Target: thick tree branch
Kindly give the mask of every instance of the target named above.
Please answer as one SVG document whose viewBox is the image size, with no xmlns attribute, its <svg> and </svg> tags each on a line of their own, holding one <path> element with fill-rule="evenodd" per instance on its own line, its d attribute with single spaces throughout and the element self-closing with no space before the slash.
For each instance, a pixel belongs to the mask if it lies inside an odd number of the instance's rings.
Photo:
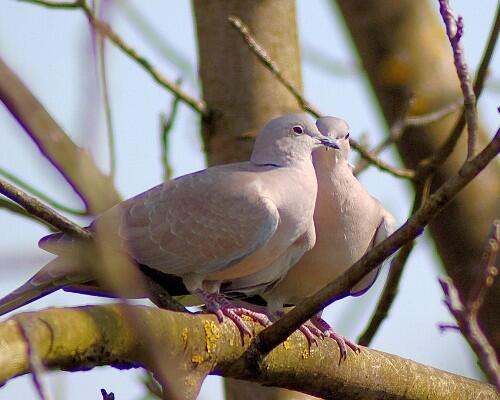
<svg viewBox="0 0 500 400">
<path fill-rule="evenodd" d="M 121 200 L 110 178 L 97 169 L 91 155 L 86 151 L 74 143 L 15 74 L 9 68 L 0 58 L 0 99 L 35 143 L 41 152 L 66 180 L 80 197 L 91 215 L 109 208 Z"/>
<path fill-rule="evenodd" d="M 253 364 L 286 339 L 296 329 L 337 298 L 345 293 L 389 256 L 406 243 L 414 239 L 423 232 L 424 227 L 444 209 L 458 192 L 464 188 L 473 178 L 479 174 L 500 151 L 500 129 L 492 140 L 474 159 L 465 163 L 459 174 L 445 182 L 411 218 L 393 234 L 376 246 L 333 282 L 312 296 L 306 299 L 283 317 L 261 333 L 248 353 L 248 360 Z"/>
<path fill-rule="evenodd" d="M 141 328 L 150 332 L 169 349 L 169 353 L 176 362 L 179 374 L 178 384 L 188 390 L 194 376 L 201 376 L 207 372 L 240 379 L 248 379 L 266 385 L 279 386 L 307 392 L 324 398 L 349 399 L 381 399 L 418 400 L 431 398 L 435 400 L 454 399 L 496 399 L 496 390 L 490 385 L 448 373 L 388 354 L 364 348 L 359 355 L 350 357 L 341 366 L 337 366 L 338 348 L 333 340 L 323 340 L 309 351 L 306 341 L 300 333 L 296 333 L 284 344 L 273 351 L 265 360 L 260 370 L 255 375 L 239 368 L 236 362 L 249 345 L 248 339 L 242 346 L 239 332 L 230 320 L 219 325 L 214 316 L 188 314 L 137 306 L 133 309 Z M 149 367 L 149 360 L 145 357 L 147 344 L 128 323 L 123 306 L 117 305 L 106 305 L 59 309 L 50 309 L 38 312 L 20 314 L 0 324 L 0 335 L 2 346 L 0 354 L 0 386 L 13 377 L 30 372 L 26 343 L 19 331 L 17 321 L 30 321 L 24 326 L 30 329 L 31 344 L 46 367 L 73 370 L 87 369 L 99 365 L 111 365 L 118 368 Z M 252 328 L 258 331 L 261 327 L 251 324 Z"/>
</svg>

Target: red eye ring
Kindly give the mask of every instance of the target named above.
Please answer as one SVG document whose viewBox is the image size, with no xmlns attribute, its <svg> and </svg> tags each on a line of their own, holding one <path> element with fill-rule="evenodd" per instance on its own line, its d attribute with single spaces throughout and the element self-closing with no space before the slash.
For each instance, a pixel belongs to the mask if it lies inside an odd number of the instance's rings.
<svg viewBox="0 0 500 400">
<path fill-rule="evenodd" d="M 302 127 L 300 126 L 295 126 L 291 129 L 297 134 L 303 134 L 304 132 Z"/>
</svg>

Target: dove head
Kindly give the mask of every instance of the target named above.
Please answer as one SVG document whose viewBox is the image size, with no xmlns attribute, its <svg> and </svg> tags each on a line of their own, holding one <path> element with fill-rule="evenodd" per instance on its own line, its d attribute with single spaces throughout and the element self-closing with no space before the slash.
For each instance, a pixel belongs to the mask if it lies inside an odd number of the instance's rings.
<svg viewBox="0 0 500 400">
<path fill-rule="evenodd" d="M 311 155 L 313 151 L 321 147 L 330 147 L 335 149 L 339 148 L 336 139 L 325 135 L 322 135 L 313 121 L 306 113 L 292 113 L 276 118 L 270 121 L 260 132 L 256 139 L 251 158 L 252 162 L 259 165 L 269 165 L 283 166 L 295 162 L 311 159 Z"/>
<path fill-rule="evenodd" d="M 347 162 L 350 149 L 349 139 L 350 129 L 349 125 L 342 119 L 334 117 L 327 116 L 319 118 L 316 122 L 316 125 L 321 134 L 336 141 L 339 147 L 339 150 L 334 152 L 330 151 L 326 151 L 326 149 L 319 149 L 314 152 L 314 159 L 323 162 L 328 163 L 329 165 L 341 162 Z"/>
</svg>

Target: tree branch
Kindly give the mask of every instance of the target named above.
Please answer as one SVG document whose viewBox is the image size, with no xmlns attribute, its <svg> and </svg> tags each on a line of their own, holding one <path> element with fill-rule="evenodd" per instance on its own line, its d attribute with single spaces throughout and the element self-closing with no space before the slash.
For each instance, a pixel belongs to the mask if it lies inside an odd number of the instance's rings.
<svg viewBox="0 0 500 400">
<path fill-rule="evenodd" d="M 440 13 L 446 28 L 446 32 L 452 48 L 455 67 L 456 69 L 464 99 L 465 112 L 468 134 L 467 160 L 470 160 L 475 154 L 477 129 L 478 129 L 478 122 L 476 106 L 476 98 L 469 74 L 467 65 L 464 58 L 463 47 L 460 41 L 463 34 L 463 20 L 460 15 L 456 20 L 447 0 L 439 0 L 440 8 Z"/>
<path fill-rule="evenodd" d="M 173 82 L 169 80 L 165 77 L 152 65 L 148 59 L 138 53 L 135 49 L 130 46 L 112 29 L 110 25 L 98 19 L 93 13 L 84 0 L 77 0 L 71 3 L 43 1 L 44 0 L 17 0 L 21 2 L 30 3 L 57 9 L 74 9 L 79 8 L 85 13 L 90 23 L 99 34 L 108 38 L 112 42 L 121 50 L 140 65 L 154 80 L 158 84 L 172 93 L 179 98 L 193 109 L 204 117 L 208 117 L 209 112 L 204 101 L 197 99 L 190 95 Z"/>
<path fill-rule="evenodd" d="M 134 312 L 142 329 L 151 332 L 158 341 L 167 346 L 181 374 L 176 382 L 188 392 L 194 375 L 199 376 L 207 372 L 235 378 L 251 380 L 266 385 L 278 386 L 302 391 L 325 398 L 360 399 L 361 394 L 364 399 L 434 400 L 477 399 L 497 399 L 493 386 L 432 368 L 392 355 L 365 348 L 356 357 L 350 357 L 341 366 L 337 366 L 338 348 L 333 340 L 323 340 L 309 351 L 305 338 L 297 332 L 283 345 L 273 351 L 266 359 L 257 374 L 251 374 L 246 370 L 238 368 L 237 362 L 249 345 L 249 339 L 242 346 L 240 335 L 234 324 L 229 321 L 219 324 L 214 316 L 181 313 L 134 305 Z M 0 386 L 13 377 L 29 372 L 29 362 L 26 344 L 14 321 L 29 321 L 31 344 L 46 367 L 73 370 L 87 369 L 99 365 L 110 365 L 121 369 L 141 366 L 150 367 L 149 360 L 145 357 L 147 344 L 128 323 L 123 306 L 111 305 L 56 309 L 20 314 L 0 324 L 0 337 L 2 341 L 2 351 L 0 355 Z M 251 328 L 258 331 L 260 326 L 249 322 Z"/>
<path fill-rule="evenodd" d="M 312 296 L 306 299 L 270 327 L 264 330 L 258 337 L 247 355 L 247 361 L 252 365 L 259 362 L 262 357 L 286 339 L 290 334 L 318 312 L 331 303 L 337 298 L 345 293 L 377 266 L 404 244 L 414 239 L 423 232 L 423 228 L 435 217 L 440 213 L 459 191 L 463 189 L 500 151 L 500 129 L 492 140 L 472 161 L 466 161 L 460 172 L 454 177 L 445 182 L 411 218 L 393 234 L 376 246 L 334 281 Z"/>
<path fill-rule="evenodd" d="M 38 147 L 41 152 L 47 159 L 60 173 L 71 186 L 82 200 L 90 214 L 96 214 L 112 206 L 120 201 L 120 197 L 109 177 L 103 174 L 95 165 L 91 155 L 86 151 L 74 143 L 15 74 L 9 68 L 0 58 L 0 99 Z"/>
<path fill-rule="evenodd" d="M 0 193 L 4 195 L 16 203 L 20 205 L 29 213 L 42 220 L 47 222 L 56 229 L 74 236 L 86 239 L 90 238 L 90 233 L 86 230 L 80 227 L 62 215 L 58 213 L 35 198 L 22 191 L 13 185 L 0 178 Z"/>
<path fill-rule="evenodd" d="M 498 273 L 498 269 L 495 265 L 500 243 L 500 221 L 495 221 L 492 227 L 492 231 L 484 252 L 482 263 L 483 263 L 483 272 L 478 278 L 475 288 L 471 292 L 470 300 L 466 303 L 462 302 L 459 294 L 451 278 L 440 278 L 439 281 L 443 289 L 445 296 L 445 303 L 450 311 L 457 321 L 458 327 L 479 359 L 480 366 L 487 376 L 490 382 L 500 391 L 500 369 L 494 349 L 487 339 L 479 325 L 477 317 L 487 291 L 491 288 Z"/>
<path fill-rule="evenodd" d="M 295 86 L 291 81 L 284 77 L 279 67 L 271 58 L 266 51 L 255 39 L 251 34 L 247 26 L 237 17 L 232 16 L 227 19 L 233 27 L 238 31 L 248 46 L 261 62 L 295 98 L 303 110 L 318 118 L 322 116 L 321 112 L 311 104 Z M 393 167 L 372 153 L 356 141 L 350 138 L 350 145 L 366 160 L 378 168 L 397 177 L 411 179 L 414 175 L 414 171 Z"/>
<path fill-rule="evenodd" d="M 434 154 L 427 158 L 420 161 L 416 168 L 416 180 L 421 179 L 433 173 L 449 156 L 452 152 L 461 135 L 466 123 L 465 111 L 462 111 L 447 139 L 443 145 Z M 483 90 L 488 68 L 490 64 L 498 38 L 500 29 L 500 3 L 497 8 L 494 24 L 491 30 L 490 35 L 475 77 L 474 87 L 475 99 L 479 98 Z"/>
</svg>

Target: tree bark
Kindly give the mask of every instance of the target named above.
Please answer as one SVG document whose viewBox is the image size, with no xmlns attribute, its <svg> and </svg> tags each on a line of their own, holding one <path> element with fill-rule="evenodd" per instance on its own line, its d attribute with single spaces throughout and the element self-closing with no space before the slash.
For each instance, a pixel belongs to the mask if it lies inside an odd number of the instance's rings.
<svg viewBox="0 0 500 400">
<path fill-rule="evenodd" d="M 50 309 L 37 312 L 19 314 L 0 324 L 0 386 L 12 378 L 30 372 L 30 362 L 35 357 L 48 368 L 56 368 L 74 371 L 85 370 L 100 365 L 112 365 L 120 369 L 142 366 L 151 367 L 149 358 L 151 342 L 138 333 L 148 331 L 156 343 L 161 343 L 169 358 L 175 361 L 176 374 L 175 386 L 185 391 L 181 398 L 193 398 L 205 374 L 211 373 L 304 391 L 324 398 L 337 399 L 386 399 L 413 400 L 498 399 L 494 386 L 432 368 L 392 355 L 365 348 L 357 355 L 353 355 L 338 366 L 339 350 L 335 340 L 321 340 L 318 346 L 309 350 L 306 339 L 298 331 L 265 358 L 259 370 L 252 373 L 245 369 L 234 366 L 251 342 L 247 337 L 243 345 L 240 334 L 234 323 L 228 320 L 219 325 L 214 315 L 201 314 L 195 315 L 142 306 L 130 306 L 137 318 L 132 322 L 141 326 L 133 326 L 123 305 L 109 305 Z M 251 330 L 262 331 L 261 325 L 248 322 Z"/>
<path fill-rule="evenodd" d="M 195 0 L 194 4 L 199 51 L 199 67 L 202 85 L 203 97 L 211 113 L 211 117 L 204 123 L 203 132 L 209 165 L 248 160 L 253 144 L 250 140 L 245 141 L 240 138 L 244 135 L 251 136 L 266 123 L 273 118 L 286 113 L 300 111 L 297 101 L 293 97 L 257 59 L 228 21 L 228 17 L 236 16 L 244 22 L 273 59 L 283 70 L 284 75 L 298 87 L 302 86 L 294 0 L 265 0 L 261 1 L 243 0 Z"/>
<path fill-rule="evenodd" d="M 396 0 L 374 0 L 362 1 L 339 0 L 337 1 L 387 123 L 390 126 L 404 115 L 409 97 L 413 98 L 410 115 L 424 114 L 449 104 L 462 96 L 453 62 L 451 48 L 437 15 L 428 1 Z M 500 214 L 500 171 L 497 164 L 491 163 L 430 225 L 430 229 L 447 272 L 456 284 L 463 298 L 467 299 L 471 289 L 478 278 L 482 252 L 491 224 Z M 414 168 L 420 160 L 436 152 L 449 134 L 458 116 L 458 112 L 430 125 L 406 129 L 397 147 L 404 163 L 409 168 Z M 479 315 L 480 325 L 498 353 L 500 349 L 500 321 L 498 317 L 498 304 L 500 293 L 498 280 L 487 296 Z M 463 137 L 448 161 L 438 169 L 433 179 L 433 188 L 438 187 L 458 170 L 466 155 L 465 137 Z M 479 148 L 483 147 L 489 135 L 481 127 L 479 138 Z"/>
<path fill-rule="evenodd" d="M 282 69 L 284 75 L 298 88 L 302 88 L 300 57 L 296 20 L 295 5 L 294 0 L 267 0 L 261 1 L 243 0 L 195 0 L 194 5 L 199 51 L 199 67 L 202 85 L 203 97 L 212 116 L 204 120 L 202 129 L 208 164 L 213 165 L 248 160 L 253 146 L 253 138 L 260 128 L 271 119 L 280 115 L 301 110 L 296 100 L 257 59 L 228 21 L 228 17 L 235 16 L 241 19 L 248 27 L 257 40 L 266 50 L 270 56 Z M 261 387 L 249 382 L 227 380 L 226 385 L 228 399 L 279 399 L 290 398 L 285 391 Z M 295 398 L 305 398 L 303 394 L 296 394 Z"/>
</svg>

